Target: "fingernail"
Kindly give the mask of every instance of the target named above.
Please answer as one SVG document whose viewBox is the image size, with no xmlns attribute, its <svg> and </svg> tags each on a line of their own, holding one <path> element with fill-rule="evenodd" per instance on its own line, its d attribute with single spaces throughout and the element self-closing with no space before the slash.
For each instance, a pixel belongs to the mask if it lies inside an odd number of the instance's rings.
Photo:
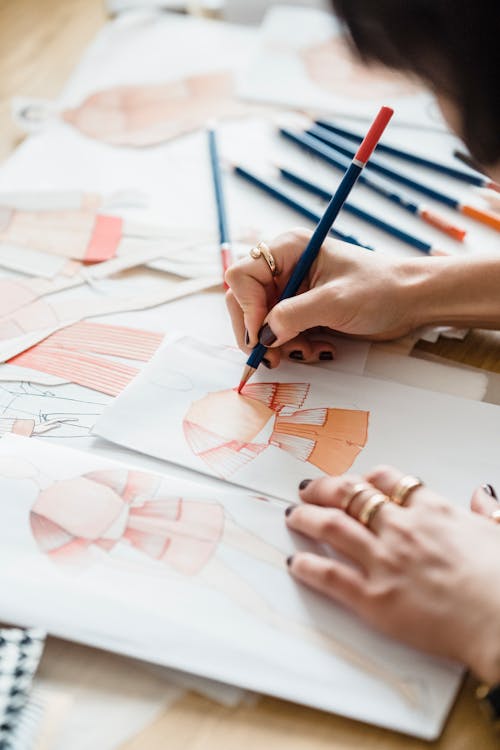
<svg viewBox="0 0 500 750">
<path fill-rule="evenodd" d="M 498 497 L 496 492 L 492 485 L 488 484 L 484 484 L 483 486 L 482 484 L 482 489 L 489 495 L 498 501 Z"/>
<path fill-rule="evenodd" d="M 271 363 L 269 359 L 263 357 L 262 362 L 266 368 L 271 369 Z"/>
<path fill-rule="evenodd" d="M 267 347 L 271 346 L 277 339 L 277 338 L 268 324 L 265 324 L 261 329 L 259 333 L 259 340 L 261 344 Z"/>
<path fill-rule="evenodd" d="M 333 353 L 330 351 L 321 351 L 319 355 L 319 360 L 324 361 L 332 361 L 333 359 Z"/>
<path fill-rule="evenodd" d="M 312 480 L 310 479 L 305 479 L 301 481 L 299 485 L 299 490 L 303 490 L 310 484 Z"/>
<path fill-rule="evenodd" d="M 290 568 L 293 562 L 294 557 L 291 555 L 286 559 L 286 563 L 289 568 Z"/>
<path fill-rule="evenodd" d="M 291 352 L 290 351 L 289 357 L 290 359 L 295 360 L 303 361 L 304 359 L 303 353 L 299 350 L 295 350 Z"/>
<path fill-rule="evenodd" d="M 297 506 L 295 505 L 291 505 L 287 507 L 285 511 L 285 516 L 287 517 L 291 515 L 291 514 Z"/>
<path fill-rule="evenodd" d="M 245 341 L 245 345 L 248 346 L 250 345 L 250 339 L 249 334 L 246 328 L 245 331 L 245 335 L 244 339 Z"/>
</svg>

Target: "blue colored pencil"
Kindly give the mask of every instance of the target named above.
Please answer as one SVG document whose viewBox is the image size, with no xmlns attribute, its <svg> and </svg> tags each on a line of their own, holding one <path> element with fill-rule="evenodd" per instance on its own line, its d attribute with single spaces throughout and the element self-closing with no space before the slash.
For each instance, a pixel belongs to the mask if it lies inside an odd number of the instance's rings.
<svg viewBox="0 0 500 750">
<path fill-rule="evenodd" d="M 438 249 L 434 245 L 410 234 L 396 226 L 390 224 L 377 216 L 366 211 L 353 203 L 346 201 L 343 207 L 343 211 L 349 213 L 374 226 L 426 254 L 433 254 Z M 310 181 L 285 168 L 278 167 L 281 176 L 288 181 L 317 196 L 325 200 L 331 200 L 331 193 L 317 184 Z"/>
<path fill-rule="evenodd" d="M 211 167 L 215 197 L 216 204 L 220 247 L 220 252 L 223 275 L 223 281 L 225 288 L 228 288 L 225 279 L 225 273 L 232 263 L 232 256 L 224 196 L 216 132 L 214 127 L 210 126 L 208 129 L 208 141 Z"/>
<path fill-rule="evenodd" d="M 448 176 L 471 185 L 482 187 L 490 187 L 491 182 L 488 178 L 481 174 L 475 174 L 468 171 L 460 170 L 442 163 L 426 158 L 396 147 L 381 143 L 378 143 L 376 151 L 387 154 L 427 168 Z M 357 143 L 361 142 L 362 136 L 348 129 L 340 127 L 328 121 L 322 120 L 316 120 L 316 125 L 338 135 L 354 141 Z"/>
<path fill-rule="evenodd" d="M 321 215 L 315 212 L 297 200 L 296 198 L 282 190 L 278 187 L 269 183 L 240 165 L 234 165 L 233 169 L 235 174 L 241 177 L 281 203 L 294 210 L 301 215 L 317 224 L 321 220 Z M 332 227 L 328 233 L 337 239 L 354 244 L 369 250 L 374 248 L 366 244 L 355 237 Z M 331 198 L 331 194 L 327 197 Z"/>
<path fill-rule="evenodd" d="M 347 198 L 380 138 L 393 114 L 393 110 L 388 107 L 382 107 L 372 124 L 328 205 L 304 251 L 298 261 L 279 299 L 281 301 L 296 295 L 318 255 L 322 245 Z M 239 393 L 261 363 L 268 349 L 260 342 L 253 350 L 248 359 L 238 389 Z"/>
<path fill-rule="evenodd" d="M 500 232 L 500 217 L 491 212 L 476 208 L 442 192 L 436 190 L 421 182 L 415 180 L 404 173 L 396 171 L 385 164 L 384 160 L 373 158 L 370 162 L 369 169 L 377 172 L 387 177 L 448 206 Z M 305 132 L 348 157 L 352 157 L 354 153 L 352 146 L 347 139 L 336 135 L 318 126 L 314 126 Z"/>
<path fill-rule="evenodd" d="M 452 224 L 448 220 L 426 206 L 415 201 L 381 182 L 375 177 L 362 174 L 359 178 L 360 183 L 405 210 L 420 218 L 428 224 L 442 231 L 458 241 L 463 241 L 466 231 L 462 228 Z M 349 161 L 335 150 L 318 139 L 306 133 L 297 133 L 286 128 L 280 129 L 281 135 L 318 157 L 337 169 L 344 171 Z"/>
</svg>

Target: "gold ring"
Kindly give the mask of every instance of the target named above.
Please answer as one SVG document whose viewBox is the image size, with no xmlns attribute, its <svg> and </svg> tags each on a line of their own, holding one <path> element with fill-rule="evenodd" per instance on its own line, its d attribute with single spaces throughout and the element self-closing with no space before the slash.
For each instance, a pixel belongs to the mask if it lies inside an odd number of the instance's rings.
<svg viewBox="0 0 500 750">
<path fill-rule="evenodd" d="M 368 498 L 361 509 L 358 518 L 359 522 L 366 527 L 369 527 L 373 519 L 381 506 L 389 502 L 388 497 L 380 493 L 376 493 L 369 498 Z"/>
<path fill-rule="evenodd" d="M 499 522 L 500 524 L 500 509 L 496 509 L 491 513 L 490 517 L 492 521 L 498 524 Z"/>
<path fill-rule="evenodd" d="M 424 486 L 424 483 L 418 478 L 411 475 L 407 475 L 402 478 L 395 486 L 390 496 L 390 500 L 399 506 L 403 506 L 411 492 L 420 487 Z"/>
<path fill-rule="evenodd" d="M 353 485 L 350 492 L 347 493 L 345 497 L 340 506 L 341 509 L 347 512 L 349 507 L 355 498 L 364 491 L 369 490 L 373 490 L 373 486 L 365 482 L 360 482 Z"/>
<path fill-rule="evenodd" d="M 252 248 L 250 252 L 250 256 L 254 259 L 264 258 L 270 270 L 273 277 L 277 276 L 279 273 L 275 260 L 270 250 L 267 245 L 263 242 L 259 242 L 256 247 Z"/>
</svg>

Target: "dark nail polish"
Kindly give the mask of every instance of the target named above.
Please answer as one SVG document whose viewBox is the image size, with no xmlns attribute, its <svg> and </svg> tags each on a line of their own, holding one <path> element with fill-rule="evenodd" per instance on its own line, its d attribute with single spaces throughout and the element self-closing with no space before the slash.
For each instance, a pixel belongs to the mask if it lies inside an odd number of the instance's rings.
<svg viewBox="0 0 500 750">
<path fill-rule="evenodd" d="M 291 566 L 293 562 L 293 554 L 286 559 L 286 563 L 288 567 L 292 567 Z"/>
<path fill-rule="evenodd" d="M 245 341 L 245 345 L 248 346 L 250 345 L 250 339 L 248 331 L 245 328 L 245 335 L 244 339 Z"/>
<path fill-rule="evenodd" d="M 310 484 L 312 480 L 310 479 L 305 479 L 301 481 L 299 485 L 299 490 L 303 490 Z"/>
<path fill-rule="evenodd" d="M 290 351 L 289 358 L 293 360 L 303 361 L 304 359 L 303 353 L 299 350 L 295 350 L 291 352 Z"/>
<path fill-rule="evenodd" d="M 484 484 L 483 486 L 482 484 L 482 489 L 489 495 L 498 501 L 498 497 L 496 492 L 492 485 L 488 484 Z"/>
<path fill-rule="evenodd" d="M 269 359 L 263 357 L 262 362 L 267 369 L 271 369 L 271 363 Z"/>
<path fill-rule="evenodd" d="M 261 329 L 259 333 L 259 340 L 261 344 L 267 347 L 271 346 L 277 339 L 277 338 L 268 324 L 265 324 Z"/>
<path fill-rule="evenodd" d="M 319 360 L 322 361 L 332 361 L 333 359 L 333 353 L 330 351 L 321 351 L 319 355 Z"/>
<path fill-rule="evenodd" d="M 291 515 L 291 514 L 297 506 L 295 505 L 291 505 L 287 507 L 285 511 L 285 516 L 287 517 Z"/>
</svg>

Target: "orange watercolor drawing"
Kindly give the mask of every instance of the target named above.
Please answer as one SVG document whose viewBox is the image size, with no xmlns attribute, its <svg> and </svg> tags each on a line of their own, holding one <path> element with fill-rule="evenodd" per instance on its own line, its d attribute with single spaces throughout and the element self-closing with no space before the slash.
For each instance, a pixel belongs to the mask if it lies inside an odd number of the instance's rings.
<svg viewBox="0 0 500 750">
<path fill-rule="evenodd" d="M 365 66 L 355 60 L 344 38 L 337 36 L 334 36 L 320 44 L 315 44 L 300 51 L 299 55 L 310 81 L 322 88 L 330 94 L 368 100 L 379 100 L 385 97 L 410 97 L 422 91 L 419 87 L 405 76 L 393 72 L 381 65 Z"/>
<path fill-rule="evenodd" d="M 122 238 L 123 220 L 119 217 L 96 213 L 91 204 L 83 202 L 80 209 L 31 211 L 12 209 L 2 211 L 2 223 L 0 229 L 0 242 L 7 243 L 87 263 L 101 262 L 110 259 L 116 255 L 119 244 Z"/>
<path fill-rule="evenodd" d="M 233 76 L 229 71 L 192 76 L 163 84 L 132 86 L 122 86 L 97 92 L 87 98 L 76 108 L 65 110 L 62 114 L 63 120 L 91 138 L 117 146 L 132 146 L 139 147 L 157 144 L 200 128 L 211 118 L 221 119 L 240 116 L 249 112 L 251 107 L 236 99 L 233 92 L 234 86 Z"/>
<path fill-rule="evenodd" d="M 360 410 L 329 408 L 301 409 L 308 396 L 310 385 L 305 383 L 258 383 L 246 385 L 240 395 L 233 389 L 208 394 L 191 405 L 182 423 L 186 440 L 193 452 L 221 477 L 227 478 L 271 446 L 281 449 L 299 460 L 311 463 L 326 473 L 340 475 L 350 468 L 367 441 L 368 433 L 369 412 Z"/>
</svg>

